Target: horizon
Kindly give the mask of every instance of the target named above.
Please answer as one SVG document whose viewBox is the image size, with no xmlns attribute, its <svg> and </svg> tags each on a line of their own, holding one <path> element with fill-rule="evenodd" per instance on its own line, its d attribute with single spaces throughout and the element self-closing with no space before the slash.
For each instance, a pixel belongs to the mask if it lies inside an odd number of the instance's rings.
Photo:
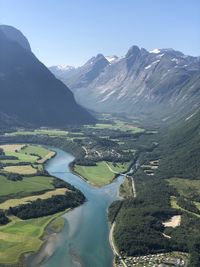
<svg viewBox="0 0 200 267">
<path fill-rule="evenodd" d="M 173 9 L 169 1 L 154 0 L 153 5 L 151 1 L 145 0 L 138 2 L 134 2 L 127 0 L 124 2 L 112 0 L 108 2 L 104 0 L 99 3 L 95 3 L 91 0 L 87 0 L 83 3 L 79 1 L 67 1 L 61 0 L 58 4 L 48 0 L 41 1 L 36 0 L 24 1 L 0 0 L 0 6 L 1 24 L 9 25 L 14 27 L 21 31 L 27 38 L 31 46 L 33 52 L 46 66 L 63 65 L 68 65 L 77 67 L 82 65 L 92 57 L 100 53 L 106 56 L 115 55 L 119 57 L 124 56 L 132 45 L 136 45 L 150 51 L 156 48 L 162 49 L 169 48 L 183 52 L 185 55 L 200 56 L 200 35 L 199 30 L 200 20 L 199 16 L 200 4 L 199 0 L 186 1 L 184 2 L 180 0 L 173 1 Z"/>
</svg>

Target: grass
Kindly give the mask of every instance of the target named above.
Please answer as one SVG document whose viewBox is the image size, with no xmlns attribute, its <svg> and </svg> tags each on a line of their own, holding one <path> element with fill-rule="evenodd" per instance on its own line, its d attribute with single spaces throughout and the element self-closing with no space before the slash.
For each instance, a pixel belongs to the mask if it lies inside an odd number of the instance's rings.
<svg viewBox="0 0 200 267">
<path fill-rule="evenodd" d="M 118 163 L 114 164 L 110 162 L 107 162 L 107 163 L 113 171 L 119 173 L 123 173 L 127 171 L 130 165 L 130 162 L 127 162 L 123 164 L 122 163 Z"/>
<path fill-rule="evenodd" d="M 65 136 L 69 133 L 67 131 L 52 129 L 36 129 L 38 130 L 28 131 L 18 131 L 10 133 L 5 134 L 8 136 L 25 135 L 41 135 L 58 136 Z"/>
<path fill-rule="evenodd" d="M 50 223 L 49 227 L 54 233 L 58 233 L 61 232 L 64 227 L 65 223 L 65 221 L 63 217 L 59 217 L 57 218 Z"/>
<path fill-rule="evenodd" d="M 129 131 L 133 133 L 143 132 L 145 130 L 143 129 L 138 127 L 132 124 L 126 123 L 122 121 L 118 120 L 115 120 L 114 123 L 102 124 L 104 123 L 100 124 L 96 124 L 95 126 L 87 126 L 88 128 L 97 129 L 109 129 L 114 130 Z"/>
<path fill-rule="evenodd" d="M 61 188 L 55 189 L 53 185 L 54 177 L 37 175 L 37 170 L 43 170 L 43 163 L 55 154 L 54 152 L 40 146 L 15 144 L 13 145 L 6 145 L 0 146 L 4 151 L 6 156 L 14 156 L 17 158 L 13 160 L 1 160 L 0 162 L 9 163 L 9 165 L 5 166 L 0 177 L 0 195 L 2 202 L 4 199 L 4 202 L 0 203 L 0 209 L 6 210 L 12 207 L 16 206 L 40 199 L 46 199 L 51 197 L 54 195 L 60 195 L 65 194 L 67 188 Z M 14 216 L 9 216 L 11 222 L 4 226 L 0 226 L 0 264 L 8 266 L 18 264 L 21 258 L 21 255 L 28 252 L 34 252 L 38 250 L 44 242 L 41 238 L 47 225 L 53 220 L 55 220 L 52 226 L 52 230 L 58 231 L 62 229 L 63 222 L 62 219 L 56 219 L 63 213 L 58 213 L 54 215 L 30 220 L 21 220 Z M 24 180 L 12 181 L 7 179 L 4 175 L 7 172 L 21 174 Z M 22 162 L 28 162 L 28 165 L 19 164 Z M 22 175 L 31 175 L 31 177 L 26 177 Z M 13 165 L 16 163 L 19 165 Z M 13 164 L 11 167 L 10 163 Z"/>
<path fill-rule="evenodd" d="M 20 152 L 26 154 L 35 154 L 41 157 L 41 158 L 46 157 L 49 153 L 50 151 L 47 149 L 41 146 L 37 145 L 38 146 L 34 145 L 36 146 L 32 145 L 26 145 L 25 148 L 24 146 Z"/>
<path fill-rule="evenodd" d="M 55 152 L 53 151 L 51 151 L 41 146 L 37 145 L 38 146 L 34 145 L 28 145 L 24 146 L 20 152 L 24 154 L 33 155 L 38 155 L 39 159 L 37 159 L 37 163 L 39 164 L 43 164 L 44 163 L 55 155 Z"/>
<path fill-rule="evenodd" d="M 45 190 L 49 190 L 54 189 L 53 185 L 52 183 L 54 178 L 53 177 L 43 176 L 35 176 L 22 179 L 24 180 L 18 181 L 11 181 L 9 180 L 5 177 L 1 175 L 0 176 L 0 196 L 13 195 L 24 195 L 31 194 L 35 192 L 39 192 Z"/>
<path fill-rule="evenodd" d="M 126 177 L 124 180 L 124 181 L 120 187 L 120 191 L 119 192 L 121 197 L 126 198 L 133 197 L 134 193 L 133 195 L 132 181 L 130 177 Z"/>
<path fill-rule="evenodd" d="M 5 171 L 11 173 L 22 174 L 24 175 L 35 174 L 37 173 L 37 169 L 34 168 L 30 165 L 19 165 L 15 166 L 7 166 L 2 169 Z"/>
<path fill-rule="evenodd" d="M 181 210 L 190 214 L 192 214 L 198 217 L 199 219 L 200 217 L 200 215 L 193 212 L 187 210 L 183 208 L 178 205 L 176 197 L 172 196 L 171 196 L 170 200 L 171 206 L 172 208 Z M 197 208 L 200 208 L 200 203 L 196 203 L 198 202 L 194 203 L 196 204 Z"/>
<path fill-rule="evenodd" d="M 50 151 L 47 155 L 46 153 L 46 157 L 45 155 L 41 160 L 40 158 L 37 162 L 38 164 L 42 164 L 46 162 L 48 160 L 52 158 L 56 153 L 54 151 Z"/>
<path fill-rule="evenodd" d="M 13 164 L 23 162 L 27 162 L 34 163 L 38 161 L 43 161 L 40 163 L 44 163 L 47 160 L 51 158 L 55 153 L 55 152 L 49 150 L 43 147 L 38 145 L 12 144 L 13 145 L 4 145 L 0 146 L 0 148 L 2 148 L 7 156 L 14 156 L 18 158 L 15 160 L 3 160 L 0 162 L 7 163 L 11 163 Z"/>
<path fill-rule="evenodd" d="M 55 189 L 53 183 L 54 178 L 49 176 L 41 176 L 35 175 L 38 169 L 43 171 L 43 162 L 54 155 L 54 152 L 48 150 L 40 146 L 15 144 L 13 145 L 5 145 L 1 146 L 7 156 L 14 156 L 18 159 L 12 160 L 1 160 L 0 162 L 9 163 L 19 163 L 16 165 L 3 167 L 3 172 L 26 174 L 32 174 L 36 176 L 23 177 L 23 180 L 13 181 L 7 179 L 4 175 L 0 175 L 0 198 L 5 201 L 0 204 L 0 209 L 7 210 L 9 207 L 27 203 L 27 202 L 34 201 L 39 198 L 42 199 L 46 199 L 54 195 L 60 195 L 65 193 L 67 189 L 63 188 Z M 4 226 L 0 226 L 0 263 L 7 266 L 18 264 L 22 254 L 29 252 L 34 252 L 38 250 L 44 242 L 41 238 L 47 225 L 63 213 L 59 213 L 54 215 L 30 220 L 21 220 L 13 216 L 9 216 L 11 222 Z M 62 223 L 60 218 L 54 222 L 52 229 L 58 230 L 61 229 Z M 20 162 L 28 162 L 30 165 L 19 165 Z M 39 164 L 39 163 L 42 159 L 44 161 Z"/>
<path fill-rule="evenodd" d="M 41 240 L 41 236 L 42 236 L 47 225 L 53 220 L 59 217 L 62 213 L 57 213 L 57 214 L 40 218 L 27 220 L 25 221 L 15 218 L 9 224 L 5 226 L 0 226 L 0 260 L 1 264 L 9 265 L 13 265 L 18 263 L 21 255 L 28 252 L 34 252 L 39 250 L 44 241 Z"/>
<path fill-rule="evenodd" d="M 9 163 L 16 163 L 25 162 L 34 163 L 38 160 L 38 156 L 30 155 L 19 152 L 8 151 L 4 153 L 6 154 L 4 155 L 9 156 L 14 156 L 18 158 L 15 160 L 3 160 L 0 162 Z"/>
<path fill-rule="evenodd" d="M 129 165 L 129 163 L 122 164 L 118 163 L 115 167 L 112 163 L 107 163 L 104 161 L 97 163 L 97 166 L 82 166 L 76 165 L 74 171 L 79 174 L 84 178 L 90 182 L 92 184 L 98 186 L 102 186 L 107 184 L 111 182 L 114 178 L 116 174 L 111 171 L 111 168 L 114 172 L 121 173 L 119 172 L 124 172 L 128 169 Z M 109 164 L 110 168 L 108 166 Z"/>
<path fill-rule="evenodd" d="M 26 204 L 29 202 L 34 201 L 38 199 L 47 199 L 53 197 L 51 196 L 60 195 L 64 195 L 67 190 L 66 188 L 60 188 L 53 190 L 43 193 L 45 194 L 30 196 L 26 197 L 17 199 L 11 199 L 4 201 L 6 202 L 0 203 L 0 209 L 5 210 L 9 209 L 9 207 L 14 207 L 19 205 Z"/>
<path fill-rule="evenodd" d="M 4 150 L 4 152 L 12 152 L 19 151 L 26 145 L 22 144 L 7 144 L 5 145 L 0 145 L 0 148 Z"/>
<path fill-rule="evenodd" d="M 181 178 L 171 178 L 167 180 L 171 186 L 175 187 L 179 194 L 188 198 L 192 197 L 195 193 L 195 195 L 199 195 L 200 193 L 200 180 L 183 179 Z"/>
</svg>

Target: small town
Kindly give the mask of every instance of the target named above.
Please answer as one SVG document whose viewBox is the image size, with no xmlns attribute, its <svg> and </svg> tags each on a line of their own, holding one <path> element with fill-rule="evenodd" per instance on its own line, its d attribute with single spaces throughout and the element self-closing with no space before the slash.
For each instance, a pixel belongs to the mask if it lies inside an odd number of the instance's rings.
<svg viewBox="0 0 200 267">
<path fill-rule="evenodd" d="M 187 267 L 188 265 L 188 261 L 187 254 L 178 252 L 179 253 L 163 253 L 151 255 L 131 257 L 122 256 L 117 256 L 115 260 L 115 267 L 133 267 L 131 266 L 140 267 L 167 267 L 171 266 L 182 267 Z"/>
</svg>

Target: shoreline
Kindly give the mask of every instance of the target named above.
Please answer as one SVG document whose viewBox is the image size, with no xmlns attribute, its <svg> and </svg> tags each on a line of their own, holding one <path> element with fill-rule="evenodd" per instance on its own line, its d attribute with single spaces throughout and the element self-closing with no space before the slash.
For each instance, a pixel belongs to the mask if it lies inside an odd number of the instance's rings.
<svg viewBox="0 0 200 267">
<path fill-rule="evenodd" d="M 55 242 L 52 241 L 56 241 L 56 236 L 64 229 L 62 228 L 58 233 L 57 231 L 53 231 L 53 229 L 48 229 L 52 222 L 63 215 L 72 210 L 72 208 L 69 208 L 64 211 L 57 214 L 51 215 L 54 217 L 50 219 L 46 225 L 42 234 L 41 235 L 40 240 L 42 240 L 43 241 L 41 245 L 37 251 L 31 252 L 27 252 L 21 255 L 21 259 L 22 265 L 24 267 L 28 267 L 31 265 L 28 265 L 34 261 L 37 261 L 38 257 L 40 257 L 39 260 L 40 261 L 36 263 L 39 264 L 40 264 L 46 261 L 53 253 L 54 248 L 53 243 L 55 246 Z M 15 267 L 15 265 L 11 266 L 9 267 Z"/>
<path fill-rule="evenodd" d="M 67 208 L 66 210 L 51 215 L 51 216 L 41 232 L 41 235 L 37 238 L 42 241 L 42 243 L 36 251 L 31 251 L 23 252 L 19 254 L 17 262 L 9 264 L 10 263 L 2 264 L 0 262 L 0 267 L 28 267 L 31 259 L 35 258 L 39 254 L 40 254 L 43 249 L 44 251 L 48 248 L 49 242 L 54 237 L 60 232 L 63 230 L 61 229 L 57 232 L 52 229 L 51 229 L 48 234 L 48 228 L 54 220 L 55 220 L 71 210 L 73 209 L 71 208 Z M 57 153 L 54 149 L 49 149 L 49 154 L 47 156 L 49 157 L 45 157 L 39 160 L 42 160 L 41 164 L 45 170 L 45 166 L 48 162 L 50 160 L 56 157 Z M 33 145 L 43 147 L 48 147 L 46 145 L 35 143 L 17 142 L 7 143 L 10 144 L 16 144 Z M 53 177 L 53 176 L 49 174 L 49 175 Z"/>
<path fill-rule="evenodd" d="M 107 168 L 111 169 L 109 170 L 115 174 L 111 181 L 105 184 L 100 186 L 101 185 L 96 185 L 96 184 L 91 182 L 86 178 L 74 170 L 72 166 L 71 167 L 71 163 L 69 164 L 69 168 L 72 174 L 73 174 L 79 177 L 84 181 L 90 185 L 96 187 L 96 188 L 100 188 L 111 184 L 120 176 L 122 176 L 126 177 L 126 174 L 129 173 L 130 170 L 134 164 L 134 162 L 131 162 L 127 170 L 123 172 L 119 173 L 113 171 L 110 167 L 110 166 Z M 106 163 L 108 166 L 107 162 Z"/>
<path fill-rule="evenodd" d="M 45 226 L 43 230 L 39 239 L 43 241 L 39 248 L 35 251 L 26 252 L 21 254 L 17 263 L 4 266 L 0 265 L 2 267 L 31 267 L 32 265 L 30 265 L 34 259 L 34 262 L 39 257 L 40 262 L 39 260 L 38 264 L 44 263 L 48 258 L 52 256 L 55 250 L 56 241 L 56 237 L 58 233 L 48 233 L 47 229 L 49 225 L 50 225 L 52 221 L 66 213 L 72 209 L 68 209 L 60 213 L 52 215 L 52 217 Z M 114 178 L 108 183 L 104 185 L 100 186 L 94 184 L 90 182 L 85 178 L 73 170 L 70 164 L 69 163 L 69 168 L 72 174 L 73 174 L 79 177 L 85 182 L 91 186 L 93 187 L 100 188 L 110 184 L 118 178 L 121 174 L 122 173 L 116 173 Z M 43 162 L 44 168 L 48 161 L 53 158 L 57 155 L 57 152 L 52 149 L 49 151 L 53 151 L 55 152 L 52 156 L 52 157 Z M 32 266 L 38 266 L 37 264 Z M 39 145 L 43 146 L 44 145 L 40 144 Z M 46 147 L 45 144 L 44 147 Z"/>
<path fill-rule="evenodd" d="M 113 222 L 110 228 L 109 237 L 109 242 L 113 252 L 114 256 L 119 256 L 119 254 L 116 247 L 114 240 L 113 231 L 114 233 L 114 228 L 116 224 L 117 223 Z"/>
<path fill-rule="evenodd" d="M 120 255 L 117 248 L 115 243 L 113 234 L 116 223 L 117 222 L 113 222 L 113 224 L 111 226 L 109 234 L 109 239 L 110 245 L 112 249 L 114 255 L 113 262 L 113 267 L 117 266 L 115 264 L 116 255 L 118 257 L 120 257 Z M 124 266 L 124 267 L 128 267 L 127 266 L 123 259 L 121 259 L 121 261 Z"/>
<path fill-rule="evenodd" d="M 71 166 L 69 166 L 70 168 L 71 173 L 81 178 L 83 181 L 96 188 L 101 188 L 108 185 L 112 184 L 116 178 L 117 178 L 121 175 L 119 172 L 118 176 L 116 173 L 116 175 L 110 182 L 100 186 L 101 185 L 97 185 L 91 182 L 86 178 L 75 171 L 73 170 Z"/>
</svg>

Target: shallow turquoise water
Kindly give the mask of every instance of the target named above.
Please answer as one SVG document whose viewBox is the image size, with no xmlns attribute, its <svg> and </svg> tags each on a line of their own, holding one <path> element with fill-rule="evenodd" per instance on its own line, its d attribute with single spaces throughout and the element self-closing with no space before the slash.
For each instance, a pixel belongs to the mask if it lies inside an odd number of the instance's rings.
<svg viewBox="0 0 200 267">
<path fill-rule="evenodd" d="M 90 185 L 77 176 L 71 173 L 68 166 L 73 159 L 71 155 L 58 149 L 55 149 L 57 153 L 56 157 L 52 159 L 47 163 L 46 168 L 49 173 L 66 181 L 72 184 L 83 192 L 87 199 L 87 202 L 81 206 L 67 213 L 63 216 L 66 222 L 63 231 L 57 235 L 55 240 L 53 243 L 53 254 L 47 261 L 39 266 L 44 267 L 112 267 L 113 254 L 109 244 L 109 226 L 107 220 L 107 208 L 113 201 L 117 199 L 118 191 L 120 185 L 123 180 L 121 176 L 110 185 L 100 188 L 96 188 Z"/>
</svg>

